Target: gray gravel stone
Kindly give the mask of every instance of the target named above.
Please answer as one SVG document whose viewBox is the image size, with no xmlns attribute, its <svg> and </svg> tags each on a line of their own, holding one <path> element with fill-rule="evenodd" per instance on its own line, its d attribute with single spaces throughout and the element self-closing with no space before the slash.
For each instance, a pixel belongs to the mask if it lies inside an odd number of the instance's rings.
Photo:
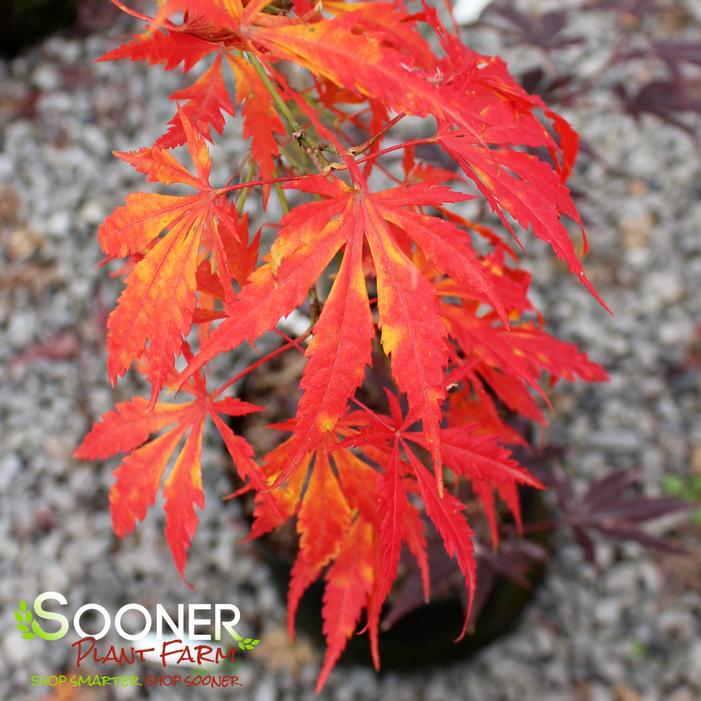
<svg viewBox="0 0 701 701">
<path fill-rule="evenodd" d="M 262 679 L 255 691 L 253 697 L 254 701 L 275 701 L 277 697 L 277 691 L 274 679 L 270 676 Z"/>
</svg>

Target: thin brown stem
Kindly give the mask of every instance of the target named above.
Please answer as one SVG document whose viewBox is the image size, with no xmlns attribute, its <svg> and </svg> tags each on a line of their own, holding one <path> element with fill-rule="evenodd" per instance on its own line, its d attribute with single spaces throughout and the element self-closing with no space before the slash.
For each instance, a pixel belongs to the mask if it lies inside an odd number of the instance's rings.
<svg viewBox="0 0 701 701">
<path fill-rule="evenodd" d="M 404 113 L 400 113 L 385 125 L 375 134 L 366 141 L 358 146 L 349 148 L 348 151 L 352 156 L 357 156 L 368 150 L 377 140 L 382 138 L 386 133 L 402 119 L 407 115 Z"/>
<path fill-rule="evenodd" d="M 288 339 L 288 343 L 272 351 L 262 358 L 250 365 L 219 387 L 212 396 L 212 399 L 216 399 L 221 393 L 254 370 L 261 366 L 270 360 L 285 352 L 293 347 L 299 348 L 298 343 L 306 338 L 311 334 L 311 330 L 309 330 L 296 340 Z"/>
</svg>

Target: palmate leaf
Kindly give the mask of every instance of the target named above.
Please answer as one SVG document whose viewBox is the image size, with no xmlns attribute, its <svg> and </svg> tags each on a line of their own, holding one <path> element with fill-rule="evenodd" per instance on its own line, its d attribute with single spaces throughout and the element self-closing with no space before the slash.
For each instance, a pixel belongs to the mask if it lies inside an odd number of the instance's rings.
<svg viewBox="0 0 701 701">
<path fill-rule="evenodd" d="M 481 318 L 468 318 L 454 305 L 444 304 L 443 312 L 452 336 L 468 358 L 468 362 L 460 364 L 450 373 L 449 380 L 456 383 L 465 380 L 467 387 L 456 392 L 456 398 L 467 398 L 472 389 L 479 396 L 483 407 L 495 413 L 494 394 L 510 409 L 535 422 L 546 423 L 546 418 L 532 395 L 548 400 L 540 381 L 545 377 L 551 385 L 562 379 L 570 382 L 580 379 L 591 382 L 602 382 L 608 379 L 606 372 L 572 344 L 553 337 L 538 325 L 530 321 L 512 324 L 508 330 L 499 326 L 492 314 Z M 506 442 L 519 442 L 514 440 L 507 438 Z M 488 386 L 493 393 L 485 391 Z"/>
<path fill-rule="evenodd" d="M 378 638 L 379 623 L 382 607 L 397 575 L 402 543 L 405 537 L 406 513 L 408 509 L 408 499 L 403 475 L 404 465 L 400 459 L 399 446 L 395 443 L 392 447 L 379 488 L 378 506 L 380 513 L 380 520 L 377 538 L 378 542 L 379 560 L 375 585 L 368 606 L 368 623 L 373 661 L 377 669 L 380 664 Z"/>
<path fill-rule="evenodd" d="M 201 467 L 200 460 L 205 419 L 210 416 L 221 431 L 228 448 L 229 443 L 223 429 L 232 432 L 221 420 L 220 415 L 239 416 L 260 410 L 255 406 L 230 398 L 214 401 L 207 395 L 201 395 L 202 386 L 194 401 L 177 404 L 158 402 L 151 410 L 146 400 L 138 398 L 118 404 L 115 409 L 108 412 L 94 426 L 74 453 L 74 457 L 86 460 L 105 459 L 120 453 L 128 454 L 114 471 L 115 481 L 110 492 L 110 507 L 114 531 L 120 538 L 134 531 L 137 522 L 145 517 L 148 510 L 154 503 L 165 472 L 178 446 L 185 439 L 163 488 L 166 518 L 166 537 L 178 571 L 184 577 L 187 553 L 199 520 L 194 507 L 203 508 L 204 496 L 201 487 Z M 230 451 L 241 478 L 261 486 L 264 480 L 258 469 L 244 453 L 238 454 Z M 233 437 L 243 445 L 248 445 L 239 437 Z"/>
<path fill-rule="evenodd" d="M 166 70 L 171 70 L 177 67 L 182 63 L 184 71 L 188 71 L 202 59 L 217 48 L 215 44 L 189 33 L 163 30 L 136 37 L 131 41 L 101 56 L 99 61 L 122 60 L 128 59 L 133 61 L 140 60 L 148 61 L 151 65 L 162 64 Z"/>
<path fill-rule="evenodd" d="M 470 481 L 473 491 L 479 500 L 489 523 L 492 540 L 495 547 L 499 544 L 498 528 L 494 497 L 495 490 L 510 509 L 519 527 L 521 526 L 521 514 L 516 486 L 523 485 L 542 490 L 543 485 L 513 458 L 510 452 L 502 446 L 491 436 L 478 434 L 478 426 L 463 425 L 459 427 L 443 429 L 441 437 L 445 462 L 455 474 Z"/>
<path fill-rule="evenodd" d="M 363 381 L 365 366 L 370 363 L 374 330 L 362 265 L 363 234 L 358 228 L 346 245 L 346 251 L 337 276 L 319 320 L 315 326 L 313 339 L 306 352 L 309 358 L 300 385 L 304 392 L 298 407 L 296 430 L 296 450 L 291 460 L 293 464 L 317 445 L 323 435 L 333 430 L 339 418 L 344 412 L 348 399 Z"/>
<path fill-rule="evenodd" d="M 267 263 L 255 271 L 228 312 L 231 317 L 220 325 L 180 378 L 181 384 L 217 354 L 234 348 L 246 340 L 253 342 L 299 304 L 339 249 L 344 246 L 344 260 L 314 334 L 320 339 L 312 343 L 307 353 L 310 359 L 301 382 L 306 391 L 301 401 L 295 432 L 298 444 L 288 466 L 285 476 L 333 429 L 362 378 L 363 365 L 369 361 L 369 349 L 373 334 L 369 315 L 367 294 L 360 272 L 362 239 L 367 242 L 376 273 L 381 342 L 392 363 L 392 373 L 399 388 L 407 394 L 412 411 L 422 422 L 440 485 L 440 438 L 441 404 L 445 394 L 443 370 L 448 358 L 447 331 L 440 314 L 438 293 L 404 252 L 396 234 L 403 226 L 424 254 L 447 273 L 454 273 L 465 294 L 496 304 L 494 288 L 487 270 L 471 249 L 467 234 L 450 224 L 438 225 L 433 236 L 424 220 L 416 221 L 408 210 L 416 206 L 463 199 L 462 195 L 442 187 L 420 186 L 377 193 L 349 188 L 338 179 L 331 187 L 326 180 L 304 182 L 305 189 L 330 198 L 298 207 L 285 217 Z M 344 318 L 354 325 L 352 334 L 344 327 Z"/>
<path fill-rule="evenodd" d="M 507 229 L 512 230 L 507 214 L 548 243 L 599 301 L 603 303 L 587 279 L 561 218 L 569 217 L 581 226 L 580 218 L 563 180 L 569 172 L 577 150 L 576 136 L 565 120 L 546 108 L 546 113 L 560 137 L 559 145 L 532 113 L 534 109 L 545 107 L 540 99 L 528 96 L 509 74 L 504 64 L 469 50 L 445 32 L 435 12 L 426 11 L 428 19 L 439 32 L 448 55 L 438 68 L 444 77 L 440 85 L 435 82 L 436 66 L 426 59 L 423 40 L 416 33 L 412 42 L 400 45 L 372 30 L 374 7 L 371 3 L 360 3 L 357 10 L 311 24 L 274 26 L 250 29 L 253 35 L 279 57 L 300 63 L 310 70 L 350 90 L 378 99 L 398 112 L 434 117 L 438 124 L 437 140 L 454 157 L 500 217 Z M 510 144 L 541 146 L 564 159 L 555 168 L 533 156 L 503 147 Z M 396 26 L 401 20 L 389 10 L 388 24 Z M 480 88 L 479 99 L 472 98 L 470 90 Z"/>
<path fill-rule="evenodd" d="M 263 466 L 270 487 L 256 495 L 252 537 L 257 537 L 297 516 L 297 529 L 300 535 L 300 548 L 292 572 L 288 595 L 288 626 L 290 635 L 294 635 L 294 619 L 297 606 L 304 592 L 321 574 L 324 567 L 328 565 L 324 610 L 335 610 L 339 615 L 325 621 L 324 631 L 329 644 L 325 666 L 328 673 L 345 646 L 363 610 L 367 607 L 375 579 L 373 566 L 376 532 L 374 504 L 379 494 L 381 475 L 347 449 L 328 450 L 322 446 L 297 466 L 287 482 L 278 483 L 277 476 L 285 468 L 288 454 L 293 447 L 293 439 L 288 439 L 268 455 Z M 349 430 L 345 425 L 339 433 L 327 436 L 335 442 Z M 373 520 L 365 520 L 364 515 L 369 503 Z M 323 684 L 321 673 L 319 687 Z"/>
<path fill-rule="evenodd" d="M 351 510 L 332 471 L 327 452 L 323 450 L 317 452 L 311 474 L 298 515 L 297 528 L 300 538 L 299 552 L 291 573 L 288 597 L 288 628 L 290 635 L 294 636 L 294 620 L 299 600 L 310 584 L 318 578 L 324 566 L 336 556 L 339 546 L 351 523 Z"/>
<path fill-rule="evenodd" d="M 354 634 L 363 610 L 367 605 L 373 587 L 375 576 L 373 565 L 375 551 L 373 527 L 359 516 L 347 532 L 339 550 L 339 554 L 327 573 L 322 613 L 324 622 L 323 631 L 327 641 L 327 648 L 322 667 L 317 680 L 316 691 L 320 692 L 349 639 Z"/>
<path fill-rule="evenodd" d="M 191 174 L 167 151 L 157 147 L 119 155 L 151 180 L 168 184 L 181 183 L 197 188 L 197 194 L 180 196 L 140 193 L 130 195 L 125 206 L 119 208 L 100 226 L 99 239 L 104 252 L 110 257 L 141 256 L 127 277 L 125 288 L 108 320 L 108 373 L 113 384 L 145 352 L 148 363 L 148 374 L 152 384 L 152 404 L 157 396 L 191 326 L 196 303 L 196 274 L 202 248 L 214 253 L 223 286 L 231 288 L 230 278 L 227 274 L 225 233 L 236 230 L 236 212 L 227 207 L 223 193 L 213 190 L 209 184 L 211 161 L 202 137 L 193 130 L 186 115 L 180 111 L 179 118 L 187 137 L 188 148 L 194 163 L 196 174 Z"/>
<path fill-rule="evenodd" d="M 179 112 L 185 114 L 193 129 L 207 139 L 212 140 L 212 128 L 219 134 L 223 132 L 226 114 L 235 115 L 235 110 L 221 72 L 222 60 L 218 55 L 208 70 L 194 83 L 188 87 L 170 94 L 170 99 L 180 103 Z M 187 137 L 180 117 L 178 113 L 170 121 L 170 128 L 155 143 L 155 147 L 171 148 L 185 144 Z"/>
<path fill-rule="evenodd" d="M 275 168 L 275 158 L 280 154 L 277 137 L 285 135 L 285 129 L 274 105 L 271 95 L 251 65 L 239 57 L 229 56 L 227 58 L 235 80 L 237 102 L 242 104 L 241 110 L 244 122 L 243 136 L 251 139 L 251 153 L 253 161 L 257 166 L 260 177 L 264 180 L 273 176 Z"/>
<path fill-rule="evenodd" d="M 366 610 L 374 663 L 380 665 L 378 638 L 380 616 L 397 573 L 401 550 L 405 544 L 417 561 L 425 598 L 430 594 L 426 539 L 421 514 L 426 513 L 442 539 L 448 558 L 454 558 L 465 579 L 468 602 L 473 599 L 475 584 L 475 563 L 471 531 L 464 514 L 464 504 L 450 493 L 440 496 L 434 475 L 422 464 L 408 442 L 427 448 L 424 432 L 409 430 L 396 397 L 390 395 L 391 415 L 370 417 L 364 412 L 352 412 L 343 417 L 325 439 L 331 449 L 322 446 L 293 470 L 287 483 L 278 480 L 297 441 L 294 435 L 269 454 L 264 467 L 270 489 L 257 493 L 253 536 L 257 536 L 296 517 L 301 546 L 291 576 L 288 603 L 288 623 L 291 634 L 297 605 L 304 591 L 328 564 L 324 609 L 324 630 L 328 644 L 326 658 L 317 684 L 320 689 L 362 614 Z M 540 483 L 493 439 L 456 429 L 444 429 L 444 458 L 455 474 L 496 489 L 510 508 L 517 511 L 510 488 L 517 484 L 541 487 Z M 468 617 L 460 635 L 465 633 Z M 351 572 L 350 559 L 355 563 Z"/>
<path fill-rule="evenodd" d="M 546 479 L 556 494 L 564 523 L 570 528 L 589 562 L 595 563 L 596 555 L 593 537 L 596 532 L 614 539 L 635 541 L 643 545 L 663 551 L 680 553 L 684 551 L 660 537 L 646 532 L 642 526 L 645 522 L 671 514 L 692 509 L 694 504 L 674 496 L 650 497 L 633 493 L 631 488 L 638 480 L 635 470 L 621 470 L 610 473 L 598 479 L 581 494 L 577 493 L 564 469 L 558 464 L 547 474 Z"/>
<path fill-rule="evenodd" d="M 328 645 L 324 664 L 317 683 L 319 690 L 359 622 L 362 611 L 366 609 L 375 641 L 378 624 L 375 612 L 380 610 L 395 577 L 399 553 L 403 540 L 425 550 L 422 533 L 417 534 L 417 524 L 406 519 L 404 514 L 415 508 L 407 502 L 403 473 L 408 469 L 395 448 L 383 476 L 347 448 L 337 448 L 331 451 L 321 447 L 316 451 L 313 466 L 307 461 L 298 466 L 288 482 L 275 486 L 275 479 L 293 442 L 289 439 L 270 455 L 266 463 L 271 490 L 257 494 L 253 532 L 258 535 L 273 523 L 283 523 L 297 514 L 297 528 L 300 534 L 300 549 L 292 571 L 288 599 L 288 625 L 292 635 L 296 608 L 305 589 L 321 575 L 323 567 L 328 564 L 324 601 L 324 632 Z M 335 440 L 353 432 L 352 421 L 339 425 Z M 379 517 L 374 503 L 383 503 L 383 514 Z M 379 667 L 379 654 L 374 643 L 375 662 Z M 309 475 L 309 484 L 303 492 L 301 487 Z"/>
<path fill-rule="evenodd" d="M 465 578 L 468 597 L 467 615 L 457 639 L 461 639 L 466 633 L 470 618 L 475 589 L 476 568 L 472 538 L 473 533 L 463 513 L 465 506 L 461 501 L 448 492 L 441 497 L 430 474 L 410 450 L 407 454 L 419 487 L 426 511 L 442 538 L 448 556 L 455 558 Z"/>
<path fill-rule="evenodd" d="M 227 34 L 240 25 L 243 18 L 243 6 L 236 2 L 184 2 L 170 0 L 161 4 L 159 15 L 151 21 L 151 31 L 136 37 L 130 42 L 102 56 L 100 60 L 145 60 L 153 64 L 162 63 L 166 70 L 172 70 L 182 63 L 184 73 L 205 57 L 216 52 L 217 56 L 207 70 L 192 84 L 171 94 L 169 98 L 179 104 L 178 113 L 170 120 L 168 130 L 156 140 L 154 147 L 174 148 L 188 141 L 179 114 L 185 114 L 193 129 L 205 139 L 212 141 L 212 130 L 221 135 L 225 122 L 225 114 L 235 115 L 235 109 L 222 73 L 223 55 L 219 41 L 227 38 Z M 234 75 L 236 83 L 236 101 L 243 103 L 244 137 L 253 136 L 253 155 L 262 178 L 271 178 L 274 167 L 273 158 L 279 154 L 275 134 L 284 134 L 284 128 L 272 104 L 271 97 L 249 64 L 236 56 L 226 53 L 226 59 Z M 173 25 L 167 18 L 169 14 L 186 11 L 187 21 L 181 25 Z"/>
</svg>

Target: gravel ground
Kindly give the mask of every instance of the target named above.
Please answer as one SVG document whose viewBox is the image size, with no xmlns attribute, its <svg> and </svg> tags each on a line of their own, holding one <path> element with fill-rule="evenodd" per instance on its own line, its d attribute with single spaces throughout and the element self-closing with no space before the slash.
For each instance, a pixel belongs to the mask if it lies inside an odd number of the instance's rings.
<svg viewBox="0 0 701 701">
<path fill-rule="evenodd" d="M 73 655 L 65 644 L 21 640 L 8 623 L 18 599 L 47 590 L 66 591 L 72 607 L 95 600 L 112 609 L 133 600 L 145 603 L 236 601 L 243 613 L 241 632 L 262 636 L 263 646 L 239 669 L 244 686 L 233 693 L 252 701 L 311 699 L 319 655 L 303 640 L 292 645 L 281 631 L 285 612 L 253 547 L 238 542 L 244 534 L 236 504 L 216 498 L 227 493 L 226 464 L 216 446 L 205 453 L 207 501 L 187 572 L 195 592 L 180 583 L 163 542 L 161 516 L 155 508 L 134 536 L 120 543 L 111 533 L 107 498 L 111 477 L 108 465 L 75 463 L 70 453 L 96 417 L 138 388 L 129 379 L 113 391 L 106 382 L 103 325 L 118 288 L 101 268 L 94 230 L 103 217 L 142 181 L 109 152 L 151 143 L 172 112 L 166 98 L 177 78 L 132 64 L 93 64 L 91 60 L 115 44 L 104 35 L 81 38 L 52 38 L 9 63 L 0 63 L 0 317 L 0 488 L 0 605 L 9 633 L 0 640 L 0 697 L 10 699 L 43 699 L 49 691 L 30 687 L 29 677 L 69 669 Z M 617 315 L 609 318 L 543 248 L 528 241 L 538 304 L 553 331 L 580 344 L 612 374 L 608 386 L 560 386 L 553 397 L 557 413 L 548 438 L 569 445 L 568 463 L 585 479 L 614 468 L 638 466 L 646 492 L 659 493 L 663 475 L 701 469 L 701 376 L 688 363 L 701 315 L 698 284 L 701 279 L 701 163 L 689 136 L 647 117 L 638 123 L 617 111 L 604 83 L 567 116 L 608 163 L 583 159 L 574 181 L 588 220 L 592 251 L 587 260 L 588 273 Z M 690 701 L 701 698 L 701 600 L 698 568 L 677 587 L 670 586 L 670 566 L 638 547 L 603 545 L 599 572 L 583 564 L 580 552 L 564 537 L 546 581 L 516 631 L 468 662 L 437 670 L 379 677 L 364 668 L 337 668 L 321 698 L 334 700 L 439 701 L 446 699 L 545 701 Z M 586 74 L 617 32 L 611 15 L 590 13 L 579 16 L 576 27 L 587 43 L 567 50 L 566 58 Z M 481 32 L 475 41 L 520 66 L 534 58 L 526 52 L 504 49 L 495 34 Z M 224 698 L 224 691 L 150 691 L 147 698 Z M 605 80 L 633 81 L 646 68 L 633 63 Z M 132 688 L 97 692 L 98 699 L 145 698 Z M 230 164 L 243 146 L 230 140 L 221 148 Z"/>
</svg>

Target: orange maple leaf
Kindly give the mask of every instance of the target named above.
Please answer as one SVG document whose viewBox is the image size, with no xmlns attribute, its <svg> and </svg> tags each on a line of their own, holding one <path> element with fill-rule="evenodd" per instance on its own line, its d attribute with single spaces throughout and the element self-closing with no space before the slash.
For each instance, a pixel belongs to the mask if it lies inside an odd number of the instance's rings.
<svg viewBox="0 0 701 701">
<path fill-rule="evenodd" d="M 264 478 L 252 458 L 252 450 L 246 441 L 234 434 L 220 416 L 241 416 L 261 409 L 233 398 L 213 400 L 203 392 L 203 387 L 199 383 L 194 400 L 179 404 L 159 402 L 151 409 L 147 400 L 138 397 L 118 404 L 97 422 L 74 453 L 74 457 L 85 460 L 105 459 L 121 453 L 128 454 L 114 472 L 115 481 L 110 492 L 110 507 L 114 531 L 121 538 L 133 531 L 137 521 L 142 520 L 155 501 L 163 476 L 178 446 L 185 439 L 163 488 L 166 518 L 166 537 L 178 571 L 184 577 L 187 553 L 198 522 L 195 507 L 202 508 L 204 504 L 201 476 L 201 453 L 203 432 L 206 418 L 210 416 L 219 430 L 241 477 L 259 488 L 265 484 Z"/>
</svg>

